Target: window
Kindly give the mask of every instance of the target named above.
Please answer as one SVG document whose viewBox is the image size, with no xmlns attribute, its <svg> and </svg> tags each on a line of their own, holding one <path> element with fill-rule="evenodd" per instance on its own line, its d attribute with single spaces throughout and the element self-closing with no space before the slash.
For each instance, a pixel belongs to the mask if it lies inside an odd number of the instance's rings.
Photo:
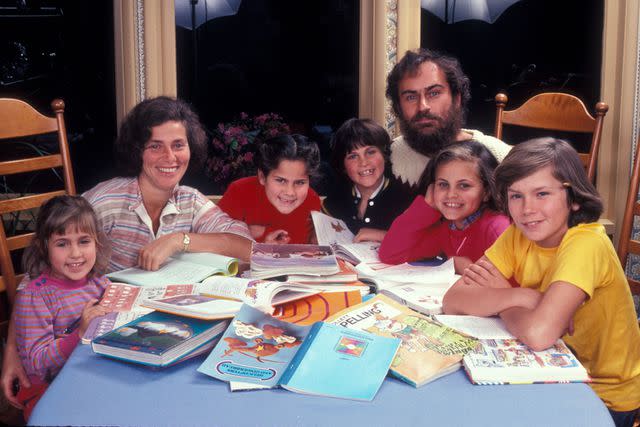
<svg viewBox="0 0 640 427">
<path fill-rule="evenodd" d="M 328 157 L 328 143 L 331 132 L 346 119 L 357 116 L 358 92 L 359 2 L 354 0 L 317 0 L 300 2 L 296 0 L 257 0 L 227 1 L 237 5 L 237 12 L 230 15 L 211 18 L 213 8 L 212 1 L 199 0 L 195 7 L 199 25 L 193 32 L 189 13 L 181 24 L 179 16 L 185 16 L 181 2 L 176 1 L 177 26 L 176 31 L 178 86 L 178 95 L 194 104 L 206 126 L 212 130 L 219 123 L 234 120 L 242 111 L 251 115 L 273 112 L 280 114 L 295 132 L 309 136 L 319 144 L 324 159 Z M 193 183 L 205 193 L 222 192 L 224 188 L 216 188 L 211 179 L 202 178 L 202 182 Z"/>
</svg>

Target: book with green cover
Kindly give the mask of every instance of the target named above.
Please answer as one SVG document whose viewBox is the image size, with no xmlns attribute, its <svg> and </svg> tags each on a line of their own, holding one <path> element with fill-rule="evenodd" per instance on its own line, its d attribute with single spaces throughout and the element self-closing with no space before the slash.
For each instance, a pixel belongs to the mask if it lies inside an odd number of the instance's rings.
<svg viewBox="0 0 640 427">
<path fill-rule="evenodd" d="M 149 271 L 134 267 L 111 273 L 107 276 L 112 280 L 142 286 L 148 286 L 172 284 L 185 284 L 198 283 L 210 276 L 219 274 L 230 276 L 236 275 L 238 271 L 238 259 L 215 254 L 202 252 L 204 253 L 183 253 L 172 256 L 157 271 Z"/>
<path fill-rule="evenodd" d="M 445 326 L 431 317 L 423 315 L 403 306 L 384 295 L 378 295 L 362 303 L 348 308 L 330 317 L 327 321 L 344 327 L 367 331 L 378 335 L 399 338 L 401 342 L 400 348 L 390 368 L 393 375 L 416 387 L 423 385 L 460 368 L 463 356 L 477 345 L 476 339 Z"/>
</svg>

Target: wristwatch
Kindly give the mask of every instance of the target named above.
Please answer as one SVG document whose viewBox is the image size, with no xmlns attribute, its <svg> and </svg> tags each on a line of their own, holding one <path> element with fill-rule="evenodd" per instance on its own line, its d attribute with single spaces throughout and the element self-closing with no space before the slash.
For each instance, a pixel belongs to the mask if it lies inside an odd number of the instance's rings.
<svg viewBox="0 0 640 427">
<path fill-rule="evenodd" d="M 189 247 L 191 239 L 188 233 L 183 233 L 183 241 L 182 239 L 183 247 L 183 252 L 188 252 Z"/>
</svg>

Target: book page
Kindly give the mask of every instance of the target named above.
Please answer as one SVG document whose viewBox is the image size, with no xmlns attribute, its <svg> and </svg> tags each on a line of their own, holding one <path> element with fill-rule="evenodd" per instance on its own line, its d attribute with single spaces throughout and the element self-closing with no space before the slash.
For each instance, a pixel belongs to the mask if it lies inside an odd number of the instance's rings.
<svg viewBox="0 0 640 427">
<path fill-rule="evenodd" d="M 479 339 L 511 339 L 515 338 L 506 328 L 502 320 L 496 317 L 484 317 L 455 315 L 435 315 L 436 319 L 445 325 Z"/>
<path fill-rule="evenodd" d="M 360 262 L 379 263 L 380 261 L 378 254 L 380 243 L 378 242 L 357 242 L 359 243 L 340 244 L 337 249 L 337 254 L 345 253 L 351 257 L 354 258 Z"/>
<path fill-rule="evenodd" d="M 105 290 L 99 304 L 111 311 L 121 312 L 138 309 L 143 301 L 147 299 L 156 299 L 185 294 L 190 294 L 194 292 L 194 285 L 190 284 L 182 285 L 147 286 L 143 287 L 121 283 L 110 283 Z"/>
<path fill-rule="evenodd" d="M 455 282 L 456 278 L 453 259 L 450 259 L 438 266 L 432 266 L 412 265 L 407 263 L 396 265 L 383 264 L 383 263 L 374 264 L 362 263 L 356 266 L 356 270 L 360 278 L 365 278 L 374 279 L 378 285 L 387 288 L 384 283 L 389 282 L 391 286 L 400 283 L 439 284 L 446 286 L 450 286 Z"/>
<path fill-rule="evenodd" d="M 142 286 L 148 286 L 179 283 L 189 284 L 196 283 L 213 274 L 225 271 L 216 267 L 176 260 L 171 260 L 162 266 L 159 270 L 153 271 L 144 270 L 136 267 L 127 269 L 112 273 L 107 276 L 113 279 Z"/>
<path fill-rule="evenodd" d="M 311 214 L 317 238 L 318 244 L 323 245 L 349 244 L 353 243 L 354 235 L 342 220 L 329 216 L 317 211 L 312 211 Z"/>
</svg>

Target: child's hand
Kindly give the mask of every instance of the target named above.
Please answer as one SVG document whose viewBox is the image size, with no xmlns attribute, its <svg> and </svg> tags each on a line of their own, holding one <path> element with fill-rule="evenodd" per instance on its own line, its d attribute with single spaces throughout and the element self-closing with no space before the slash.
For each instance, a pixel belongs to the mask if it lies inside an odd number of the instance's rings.
<svg viewBox="0 0 640 427">
<path fill-rule="evenodd" d="M 430 184 L 427 189 L 425 196 L 425 202 L 430 206 L 434 208 L 435 208 L 434 193 L 434 184 Z"/>
<path fill-rule="evenodd" d="M 92 299 L 86 303 L 82 313 L 80 323 L 78 329 L 78 333 L 81 338 L 88 327 L 90 322 L 95 318 L 106 314 L 110 311 L 102 306 L 98 304 L 96 299 Z"/>
<path fill-rule="evenodd" d="M 473 264 L 464 269 L 463 277 L 464 283 L 469 285 L 472 284 L 486 287 L 497 288 L 511 288 L 511 285 L 498 269 L 489 261 L 483 257 Z"/>
<path fill-rule="evenodd" d="M 287 231 L 281 229 L 268 233 L 264 240 L 265 243 L 276 244 L 287 244 L 291 240 L 289 235 Z"/>
<path fill-rule="evenodd" d="M 353 242 L 361 242 L 365 241 L 376 242 L 382 242 L 385 236 L 387 231 L 385 230 L 370 228 L 361 228 L 354 238 Z"/>
<path fill-rule="evenodd" d="M 251 237 L 254 239 L 257 239 L 263 236 L 266 230 L 266 226 L 254 224 L 255 225 L 248 225 Z"/>
</svg>

